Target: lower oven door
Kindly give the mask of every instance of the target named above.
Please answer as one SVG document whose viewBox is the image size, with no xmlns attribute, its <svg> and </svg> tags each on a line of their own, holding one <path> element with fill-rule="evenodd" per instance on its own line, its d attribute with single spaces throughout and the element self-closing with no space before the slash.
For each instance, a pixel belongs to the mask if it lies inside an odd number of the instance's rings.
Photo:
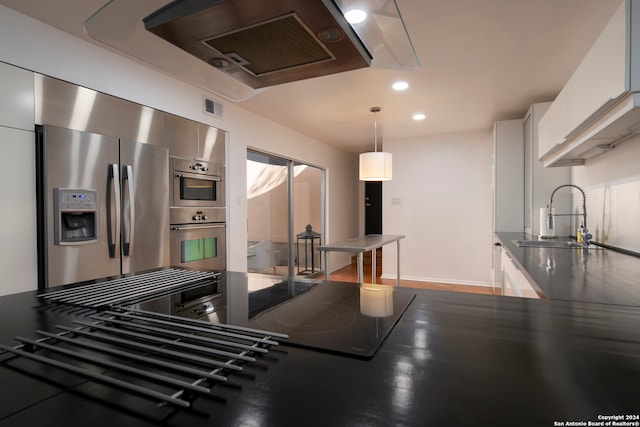
<svg viewBox="0 0 640 427">
<path fill-rule="evenodd" d="M 170 236 L 170 261 L 173 266 L 203 269 L 222 270 L 226 270 L 226 224 L 217 223 L 215 224 L 181 225 L 172 225 Z"/>
</svg>

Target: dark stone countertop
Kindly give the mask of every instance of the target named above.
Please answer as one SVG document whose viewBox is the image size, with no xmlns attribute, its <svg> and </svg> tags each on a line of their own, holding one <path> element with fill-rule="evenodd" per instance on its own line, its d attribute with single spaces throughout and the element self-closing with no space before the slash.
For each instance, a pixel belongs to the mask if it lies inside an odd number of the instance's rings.
<svg viewBox="0 0 640 427">
<path fill-rule="evenodd" d="M 554 300 L 550 301 L 399 288 L 417 295 L 373 359 L 365 360 L 285 345 L 276 348 L 246 367 L 244 373 L 231 375 L 228 383 L 214 386 L 211 397 L 198 397 L 190 410 L 156 407 L 154 402 L 53 369 L 40 367 L 25 359 L 0 360 L 0 426 L 62 425 L 67 426 L 148 426 L 167 425 L 191 427 L 196 425 L 245 426 L 549 426 L 568 421 L 596 421 L 603 415 L 637 415 L 640 411 L 640 310 L 635 307 Z M 69 324 L 72 319 L 86 316 L 86 310 L 62 306 L 41 305 L 32 292 L 0 297 L 0 343 L 15 346 L 14 335 L 33 337 L 35 329 L 53 330 L 55 323 Z M 336 282 L 334 286 L 358 286 Z"/>
<path fill-rule="evenodd" d="M 538 287 L 549 299 L 635 306 L 640 306 L 640 258 L 608 249 L 565 249 L 518 247 L 511 240 L 532 239 L 524 233 L 514 233 L 500 232 L 496 234 L 505 249 L 512 255 L 514 260 L 530 281 Z"/>
</svg>

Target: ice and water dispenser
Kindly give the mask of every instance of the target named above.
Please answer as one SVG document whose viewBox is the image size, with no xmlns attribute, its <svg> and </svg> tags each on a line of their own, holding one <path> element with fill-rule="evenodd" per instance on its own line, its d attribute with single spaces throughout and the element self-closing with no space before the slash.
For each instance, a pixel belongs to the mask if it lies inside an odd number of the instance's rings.
<svg viewBox="0 0 640 427">
<path fill-rule="evenodd" d="M 54 244 L 59 245 L 73 245 L 91 243 L 97 241 L 97 213 L 98 209 L 97 202 L 97 191 L 90 189 L 82 189 L 54 188 Z"/>
</svg>

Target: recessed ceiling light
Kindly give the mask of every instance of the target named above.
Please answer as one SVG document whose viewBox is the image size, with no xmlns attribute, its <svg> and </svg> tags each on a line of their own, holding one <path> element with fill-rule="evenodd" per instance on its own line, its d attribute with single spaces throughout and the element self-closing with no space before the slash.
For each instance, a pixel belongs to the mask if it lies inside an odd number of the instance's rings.
<svg viewBox="0 0 640 427">
<path fill-rule="evenodd" d="M 406 90 L 409 86 L 409 84 L 407 82 L 403 81 L 400 81 L 393 83 L 392 88 L 397 91 L 399 91 Z"/>
<path fill-rule="evenodd" d="M 351 9 L 344 14 L 344 16 L 348 23 L 353 24 L 357 24 L 362 22 L 366 19 L 367 15 L 365 11 L 358 9 Z"/>
<path fill-rule="evenodd" d="M 427 116 L 423 113 L 415 113 L 412 118 L 416 121 L 424 120 L 426 117 Z"/>
</svg>

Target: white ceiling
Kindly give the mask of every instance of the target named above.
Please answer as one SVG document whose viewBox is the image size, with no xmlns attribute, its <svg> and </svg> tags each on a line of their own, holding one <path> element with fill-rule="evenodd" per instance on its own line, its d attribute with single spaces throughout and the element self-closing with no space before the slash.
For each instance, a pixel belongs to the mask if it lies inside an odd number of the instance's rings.
<svg viewBox="0 0 640 427">
<path fill-rule="evenodd" d="M 396 0 L 421 65 L 419 69 L 410 71 L 373 69 L 363 69 L 281 85 L 258 91 L 240 102 L 222 99 L 223 103 L 234 103 L 319 140 L 355 153 L 373 149 L 373 116 L 369 107 L 378 106 L 383 110 L 377 116 L 379 140 L 404 138 L 447 133 L 490 129 L 494 121 L 522 117 L 531 103 L 549 101 L 555 97 L 608 21 L 621 0 Z M 99 41 L 87 35 L 83 24 L 99 10 L 104 24 L 112 24 L 117 31 L 107 43 L 121 53 L 135 56 L 178 77 L 219 93 L 211 82 L 219 80 L 219 75 L 203 80 L 197 80 L 211 68 L 144 30 L 140 18 L 169 0 L 55 0 L 0 0 L 1 4 L 101 46 L 109 34 Z M 390 84 L 399 79 L 408 81 L 411 87 L 405 92 L 393 92 Z M 415 111 L 427 114 L 427 119 L 416 123 L 410 118 Z"/>
</svg>

